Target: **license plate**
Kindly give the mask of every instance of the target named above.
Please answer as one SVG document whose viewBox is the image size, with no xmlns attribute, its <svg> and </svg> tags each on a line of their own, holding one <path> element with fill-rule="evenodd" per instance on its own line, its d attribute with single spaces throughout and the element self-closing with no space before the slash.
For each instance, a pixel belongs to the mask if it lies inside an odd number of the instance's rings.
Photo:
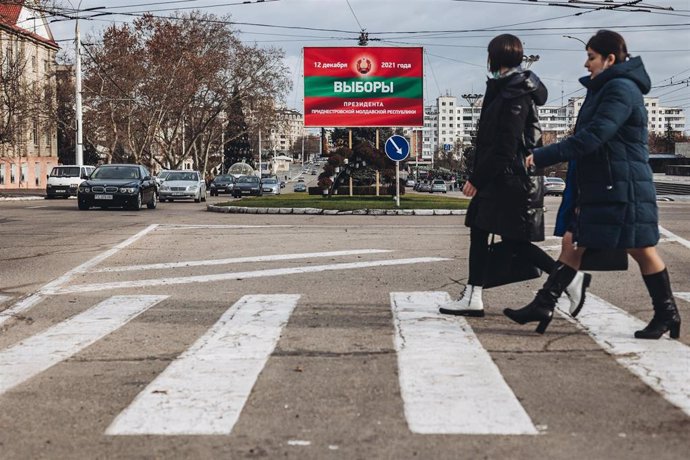
<svg viewBox="0 0 690 460">
<path fill-rule="evenodd" d="M 180 196 L 186 194 L 183 192 L 173 192 L 173 196 Z"/>
<path fill-rule="evenodd" d="M 113 199 L 113 195 L 95 195 L 94 199 L 95 198 L 97 200 L 111 200 Z"/>
<path fill-rule="evenodd" d="M 59 190 L 55 190 L 55 193 L 66 193 L 66 190 L 62 190 L 58 189 Z"/>
</svg>

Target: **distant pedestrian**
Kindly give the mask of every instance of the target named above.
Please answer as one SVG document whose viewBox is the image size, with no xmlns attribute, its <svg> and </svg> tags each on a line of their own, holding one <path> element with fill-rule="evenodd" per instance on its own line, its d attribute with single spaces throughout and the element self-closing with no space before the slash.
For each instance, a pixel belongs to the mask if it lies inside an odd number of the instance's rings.
<svg viewBox="0 0 690 460">
<path fill-rule="evenodd" d="M 558 143 L 535 149 L 527 158 L 526 165 L 547 166 L 566 161 L 570 161 L 562 203 L 557 217 L 556 234 L 563 236 L 559 269 L 551 274 L 533 301 L 521 310 L 505 309 L 504 314 L 518 323 L 539 322 L 539 332 L 543 332 L 551 320 L 557 299 L 576 274 L 586 248 L 624 248 L 638 264 L 654 308 L 654 317 L 645 328 L 634 333 L 637 339 L 658 339 L 669 330 L 671 338 L 678 338 L 681 321 L 674 299 L 667 270 L 655 247 L 659 240 L 658 213 L 652 171 L 649 165 L 647 114 L 643 97 L 651 89 L 651 81 L 640 58 L 629 56 L 624 38 L 613 31 L 599 30 L 586 44 L 587 57 L 585 66 L 591 75 L 579 79 L 587 89 L 587 95 L 578 116 L 574 134 Z"/>
<path fill-rule="evenodd" d="M 545 104 L 548 90 L 533 72 L 521 68 L 523 49 L 519 38 L 508 33 L 493 38 L 488 46 L 488 64 L 490 75 L 483 100 L 478 129 L 476 151 L 470 176 L 463 186 L 463 194 L 472 198 L 464 224 L 470 228 L 469 277 L 461 298 L 439 309 L 443 314 L 484 317 L 482 291 L 486 274 L 489 250 L 488 241 L 490 234 L 500 235 L 503 241 L 512 246 L 521 259 L 538 267 L 546 273 L 553 273 L 559 265 L 532 241 L 544 241 L 543 203 L 543 189 L 535 185 L 525 169 L 524 160 L 528 147 L 535 147 L 541 138 L 536 106 Z M 582 274 L 574 280 L 569 293 L 572 302 L 579 304 L 584 298 L 584 278 Z"/>
</svg>

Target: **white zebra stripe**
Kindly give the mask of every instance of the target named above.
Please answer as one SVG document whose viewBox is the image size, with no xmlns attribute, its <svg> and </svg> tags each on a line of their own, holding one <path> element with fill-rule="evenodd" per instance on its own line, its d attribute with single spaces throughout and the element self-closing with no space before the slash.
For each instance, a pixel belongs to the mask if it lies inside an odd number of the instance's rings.
<svg viewBox="0 0 690 460">
<path fill-rule="evenodd" d="M 533 435 L 539 432 L 502 376 L 499 370 L 464 318 L 443 315 L 438 312 L 439 307 L 451 301 L 446 292 L 410 292 L 406 293 L 390 293 L 395 327 L 395 345 L 398 355 L 399 377 L 407 422 L 411 432 L 423 434 L 474 434 Z"/>
<path fill-rule="evenodd" d="M 231 432 L 258 377 L 275 346 L 300 296 L 296 295 L 255 295 L 243 297 L 227 311 L 213 327 L 142 391 L 135 399 L 113 422 L 105 432 L 110 435 L 226 435 Z"/>
<path fill-rule="evenodd" d="M 114 296 L 88 310 L 50 328 L 44 332 L 31 337 L 7 349 L 0 352 L 0 395 L 62 361 L 69 358 L 98 340 L 118 329 L 140 314 L 169 296 Z"/>
</svg>

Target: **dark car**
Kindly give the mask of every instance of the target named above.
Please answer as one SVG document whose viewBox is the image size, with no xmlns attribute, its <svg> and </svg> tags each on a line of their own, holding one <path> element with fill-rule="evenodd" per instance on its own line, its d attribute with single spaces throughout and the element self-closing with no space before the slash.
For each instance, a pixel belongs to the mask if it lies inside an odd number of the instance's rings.
<svg viewBox="0 0 690 460">
<path fill-rule="evenodd" d="M 157 204 L 157 187 L 156 182 L 147 169 L 141 165 L 127 164 L 110 164 L 100 166 L 90 175 L 89 179 L 82 182 L 78 189 L 78 206 L 80 210 L 86 210 L 95 206 L 103 208 L 114 207 L 120 207 L 137 210 L 145 203 L 149 209 L 155 209 Z"/>
<path fill-rule="evenodd" d="M 210 192 L 211 196 L 217 196 L 222 193 L 227 193 L 232 194 L 234 184 L 236 180 L 234 176 L 230 175 L 219 175 L 211 182 L 210 187 Z"/>
<path fill-rule="evenodd" d="M 307 190 L 306 184 L 303 182 L 297 182 L 294 186 L 293 191 L 296 192 L 306 192 Z"/>
<path fill-rule="evenodd" d="M 262 195 L 261 182 L 259 177 L 246 175 L 247 176 L 240 176 L 235 183 L 232 194 L 235 198 L 240 197 L 243 195 L 253 195 L 260 196 Z"/>
</svg>

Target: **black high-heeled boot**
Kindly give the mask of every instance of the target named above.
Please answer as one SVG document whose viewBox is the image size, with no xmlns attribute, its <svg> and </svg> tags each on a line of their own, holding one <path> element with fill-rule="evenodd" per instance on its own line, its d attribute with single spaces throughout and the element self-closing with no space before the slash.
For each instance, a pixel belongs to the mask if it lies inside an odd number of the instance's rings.
<svg viewBox="0 0 690 460">
<path fill-rule="evenodd" d="M 650 275 L 643 275 L 643 279 L 647 288 L 653 303 L 654 311 L 654 315 L 651 321 L 644 329 L 635 332 L 635 338 L 646 339 L 658 339 L 669 330 L 670 337 L 675 339 L 679 338 L 681 319 L 676 306 L 667 269 L 665 269 L 658 273 Z"/>
<path fill-rule="evenodd" d="M 536 332 L 542 334 L 545 332 L 552 319 L 555 306 L 560 296 L 572 281 L 578 271 L 560 262 L 557 262 L 557 267 L 550 275 L 531 303 L 520 309 L 513 309 L 507 308 L 502 312 L 510 319 L 520 324 L 525 324 L 531 322 L 539 322 Z"/>
</svg>

